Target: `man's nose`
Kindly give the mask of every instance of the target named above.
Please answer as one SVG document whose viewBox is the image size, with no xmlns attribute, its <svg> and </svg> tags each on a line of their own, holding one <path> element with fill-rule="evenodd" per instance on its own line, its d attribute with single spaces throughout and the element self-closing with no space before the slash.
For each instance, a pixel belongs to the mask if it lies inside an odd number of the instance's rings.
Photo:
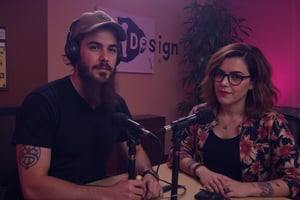
<svg viewBox="0 0 300 200">
<path fill-rule="evenodd" d="M 108 51 L 104 49 L 100 51 L 99 59 L 101 60 L 108 61 Z"/>
</svg>

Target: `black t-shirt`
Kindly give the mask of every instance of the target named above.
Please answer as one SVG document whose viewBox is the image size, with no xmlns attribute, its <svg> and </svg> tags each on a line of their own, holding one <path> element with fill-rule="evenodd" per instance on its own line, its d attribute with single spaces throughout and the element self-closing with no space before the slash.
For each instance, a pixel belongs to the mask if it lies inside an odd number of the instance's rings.
<svg viewBox="0 0 300 200">
<path fill-rule="evenodd" d="M 213 131 L 211 131 L 204 146 L 203 152 L 204 158 L 204 163 L 207 168 L 213 171 L 227 176 L 238 181 L 242 181 L 239 147 L 239 136 L 229 139 L 224 139 L 217 137 Z"/>
<path fill-rule="evenodd" d="M 66 77 L 47 84 L 44 86 L 30 93 L 25 99 L 17 117 L 16 130 L 12 140 L 14 144 L 24 144 L 47 148 L 51 149 L 51 162 L 49 171 L 49 175 L 80 184 L 84 184 L 106 177 L 106 163 L 115 144 L 126 140 L 126 130 L 117 127 L 113 124 L 112 115 L 115 112 L 122 112 L 131 117 L 126 103 L 122 97 L 118 95 L 118 104 L 115 109 L 108 109 L 101 107 L 92 109 L 81 96 L 77 93 L 70 80 L 70 77 Z"/>
</svg>

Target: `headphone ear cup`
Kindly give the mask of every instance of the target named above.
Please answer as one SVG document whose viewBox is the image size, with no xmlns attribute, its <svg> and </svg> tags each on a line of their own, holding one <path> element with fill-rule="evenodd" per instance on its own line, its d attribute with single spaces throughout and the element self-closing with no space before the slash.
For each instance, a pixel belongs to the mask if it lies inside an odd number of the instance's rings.
<svg viewBox="0 0 300 200">
<path fill-rule="evenodd" d="M 74 40 L 72 33 L 73 30 L 75 25 L 79 22 L 79 20 L 75 20 L 71 25 L 68 33 L 66 42 L 65 47 L 65 54 L 68 59 L 73 63 L 77 62 L 79 60 L 79 56 L 80 56 L 78 43 Z"/>
<path fill-rule="evenodd" d="M 66 55 L 71 62 L 73 63 L 79 60 L 79 51 L 78 44 L 74 41 L 69 41 L 67 44 L 66 48 L 65 52 L 66 50 Z"/>
<path fill-rule="evenodd" d="M 79 57 L 79 50 L 78 45 L 73 39 L 72 41 L 71 31 L 68 33 L 67 40 L 65 47 L 65 54 L 69 60 L 73 63 L 77 61 L 78 61 Z"/>
</svg>

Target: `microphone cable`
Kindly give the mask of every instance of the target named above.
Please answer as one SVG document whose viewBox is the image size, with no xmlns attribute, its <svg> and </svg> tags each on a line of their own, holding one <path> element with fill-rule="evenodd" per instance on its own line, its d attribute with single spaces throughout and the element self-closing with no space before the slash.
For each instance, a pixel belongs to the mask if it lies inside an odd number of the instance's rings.
<svg viewBox="0 0 300 200">
<path fill-rule="evenodd" d="M 152 133 L 147 136 L 151 136 L 154 140 L 155 139 L 158 144 L 159 148 L 160 155 L 159 156 L 159 160 L 155 171 L 158 175 L 159 173 L 159 168 L 161 163 L 163 162 L 164 158 L 164 153 L 163 153 L 164 151 L 162 143 L 159 137 L 153 133 Z"/>
<path fill-rule="evenodd" d="M 184 190 L 180 193 L 175 195 L 171 195 L 167 197 L 163 197 L 160 199 L 170 199 L 176 197 L 181 197 L 185 195 L 186 194 L 187 188 L 184 186 L 186 185 L 182 185 L 178 184 L 177 188 L 180 189 Z M 161 181 L 168 184 L 169 185 L 162 186 L 163 190 L 164 193 L 170 191 L 172 188 L 172 183 L 162 179 L 159 179 L 159 181 Z"/>
<path fill-rule="evenodd" d="M 152 134 L 148 134 L 157 141 L 159 145 L 160 151 L 160 158 L 159 163 L 158 163 L 155 171 L 159 176 L 159 171 L 160 165 L 164 160 L 164 151 L 162 143 L 158 136 L 156 134 L 150 133 Z M 178 189 L 182 189 L 183 191 L 181 193 L 173 195 L 171 195 L 167 197 L 163 197 L 160 199 L 170 199 L 176 197 L 181 197 L 186 194 L 187 188 L 183 185 L 178 184 L 177 187 Z M 172 188 L 172 183 L 163 179 L 159 178 L 159 181 L 166 183 L 167 185 L 162 186 L 163 192 L 165 193 L 171 190 Z"/>
</svg>

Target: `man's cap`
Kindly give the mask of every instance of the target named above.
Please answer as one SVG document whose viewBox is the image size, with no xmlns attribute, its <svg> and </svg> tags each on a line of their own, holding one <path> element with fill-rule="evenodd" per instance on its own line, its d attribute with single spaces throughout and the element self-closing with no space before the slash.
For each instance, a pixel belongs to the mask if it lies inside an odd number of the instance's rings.
<svg viewBox="0 0 300 200">
<path fill-rule="evenodd" d="M 80 34 L 88 33 L 102 26 L 108 26 L 113 28 L 116 32 L 117 36 L 120 41 L 125 41 L 127 37 L 125 30 L 123 29 L 121 25 L 116 22 L 113 18 L 103 11 L 97 10 L 96 11 L 88 12 L 83 13 L 78 19 L 74 20 L 71 27 L 72 35 L 72 39 L 79 35 Z"/>
</svg>

